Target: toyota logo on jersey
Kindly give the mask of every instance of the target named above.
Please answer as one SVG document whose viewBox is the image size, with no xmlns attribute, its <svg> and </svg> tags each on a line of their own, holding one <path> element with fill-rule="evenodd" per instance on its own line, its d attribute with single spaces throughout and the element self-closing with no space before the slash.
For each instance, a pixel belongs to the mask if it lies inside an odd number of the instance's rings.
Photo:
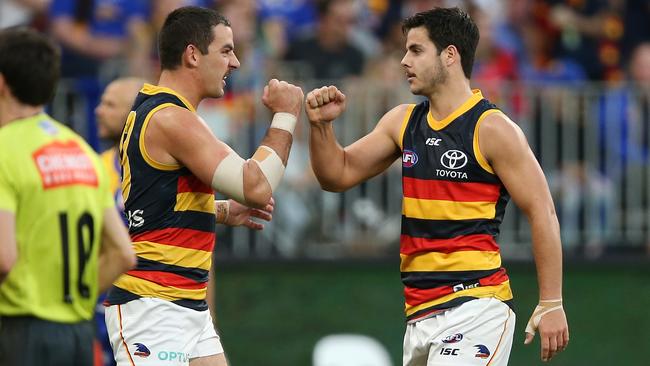
<svg viewBox="0 0 650 366">
<path fill-rule="evenodd" d="M 467 164 L 468 160 L 467 155 L 463 152 L 459 150 L 447 150 L 442 156 L 440 162 L 445 168 L 455 170 L 463 168 Z"/>
</svg>

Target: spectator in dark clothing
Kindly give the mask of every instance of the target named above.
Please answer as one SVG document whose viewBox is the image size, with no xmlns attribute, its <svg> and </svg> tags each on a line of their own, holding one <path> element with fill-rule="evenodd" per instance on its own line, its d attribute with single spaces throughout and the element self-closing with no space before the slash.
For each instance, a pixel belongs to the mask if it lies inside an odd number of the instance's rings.
<svg viewBox="0 0 650 366">
<path fill-rule="evenodd" d="M 357 9 L 354 0 L 324 0 L 317 3 L 318 21 L 316 35 L 295 41 L 291 44 L 285 58 L 288 61 L 300 62 L 306 69 L 307 76 L 322 80 L 335 80 L 360 75 L 364 67 L 364 57 L 361 51 L 352 45 L 348 39 L 350 31 L 357 19 Z"/>
</svg>

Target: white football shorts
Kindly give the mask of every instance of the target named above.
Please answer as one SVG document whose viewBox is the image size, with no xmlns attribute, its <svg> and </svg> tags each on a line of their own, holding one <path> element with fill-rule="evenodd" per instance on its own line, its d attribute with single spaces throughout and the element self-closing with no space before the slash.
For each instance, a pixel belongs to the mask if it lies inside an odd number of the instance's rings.
<svg viewBox="0 0 650 366">
<path fill-rule="evenodd" d="M 507 366 L 512 344 L 515 325 L 515 314 L 506 304 L 494 298 L 483 298 L 470 301 L 432 316 L 407 324 L 404 340 L 403 366 Z"/>
<path fill-rule="evenodd" d="M 180 306 L 168 301 L 154 298 L 141 298 L 121 305 L 112 305 L 107 307 L 105 313 L 105 319 L 110 340 L 117 366 L 141 366 L 156 365 L 184 366 L 189 365 L 190 359 L 209 356 L 224 352 L 219 337 L 215 331 L 209 311 L 198 311 Z"/>
</svg>

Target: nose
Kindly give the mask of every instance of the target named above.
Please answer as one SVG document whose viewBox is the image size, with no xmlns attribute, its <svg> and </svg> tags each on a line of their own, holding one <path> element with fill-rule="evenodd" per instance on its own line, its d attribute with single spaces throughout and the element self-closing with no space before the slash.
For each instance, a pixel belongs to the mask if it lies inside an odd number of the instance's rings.
<svg viewBox="0 0 650 366">
<path fill-rule="evenodd" d="M 409 67 L 408 62 L 408 57 L 407 59 L 408 54 L 405 54 L 400 63 L 403 68 L 407 68 Z"/>
<path fill-rule="evenodd" d="M 236 69 L 240 67 L 240 63 L 236 55 L 234 53 L 229 66 L 232 69 Z"/>
</svg>

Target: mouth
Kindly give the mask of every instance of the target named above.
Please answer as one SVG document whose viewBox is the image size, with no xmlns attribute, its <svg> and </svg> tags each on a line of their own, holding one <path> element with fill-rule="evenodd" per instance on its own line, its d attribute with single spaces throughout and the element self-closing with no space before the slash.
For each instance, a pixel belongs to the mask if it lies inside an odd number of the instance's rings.
<svg viewBox="0 0 650 366">
<path fill-rule="evenodd" d="M 407 81 L 411 82 L 411 80 L 412 82 L 414 78 L 415 80 L 416 75 L 414 73 L 406 72 Z"/>
</svg>

